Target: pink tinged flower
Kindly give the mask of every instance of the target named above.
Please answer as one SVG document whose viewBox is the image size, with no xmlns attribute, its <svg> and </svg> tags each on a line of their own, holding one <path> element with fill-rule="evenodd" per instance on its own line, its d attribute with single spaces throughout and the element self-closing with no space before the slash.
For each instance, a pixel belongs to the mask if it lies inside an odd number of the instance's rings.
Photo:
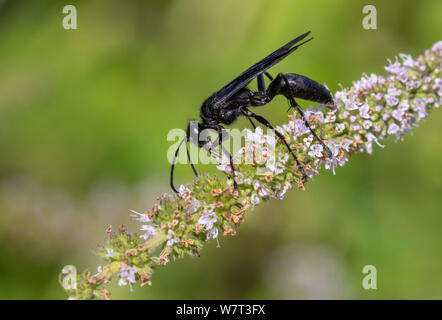
<svg viewBox="0 0 442 320">
<path fill-rule="evenodd" d="M 372 127 L 372 122 L 369 120 L 365 120 L 363 123 L 363 128 L 367 130 Z"/>
<path fill-rule="evenodd" d="M 297 136 L 298 136 L 305 133 L 310 130 L 305 126 L 305 125 L 303 121 L 300 119 L 295 119 L 294 126 L 294 135 Z"/>
<path fill-rule="evenodd" d="M 382 96 L 383 98 L 382 93 L 377 93 L 376 96 L 376 100 L 378 100 L 378 101 L 382 100 Z"/>
<path fill-rule="evenodd" d="M 142 214 L 134 210 L 128 210 L 135 214 L 136 215 L 130 215 L 136 220 L 140 221 L 142 223 L 148 223 L 152 221 L 146 214 Z"/>
<path fill-rule="evenodd" d="M 370 108 L 369 108 L 368 104 L 364 104 L 361 108 L 360 106 L 359 113 L 360 111 L 360 116 L 365 119 L 369 119 L 370 118 L 369 113 Z"/>
<path fill-rule="evenodd" d="M 347 152 L 349 152 L 349 148 L 350 146 L 353 142 L 352 140 L 348 139 L 342 139 L 340 143 L 341 148 L 345 150 Z"/>
<path fill-rule="evenodd" d="M 387 72 L 392 74 L 396 74 L 400 72 L 402 69 L 401 64 L 397 61 L 396 61 L 393 63 L 390 62 L 392 61 L 389 61 L 390 63 L 391 64 L 385 67 L 384 67 Z"/>
<path fill-rule="evenodd" d="M 336 125 L 336 129 L 335 129 L 338 133 L 342 133 L 345 129 L 345 124 L 343 123 L 339 123 L 337 124 Z"/>
<path fill-rule="evenodd" d="M 332 170 L 334 175 L 336 174 L 335 169 L 337 166 L 337 158 L 333 157 L 333 159 L 328 159 L 325 161 L 324 168 L 327 170 Z"/>
<path fill-rule="evenodd" d="M 347 119 L 350 114 L 348 111 L 344 111 L 341 116 L 343 119 Z"/>
<path fill-rule="evenodd" d="M 350 122 L 355 122 L 357 119 L 357 117 L 353 115 L 351 115 L 350 118 Z"/>
<path fill-rule="evenodd" d="M 281 163 L 285 164 L 289 158 L 289 155 L 287 153 L 284 153 L 280 154 L 278 158 Z"/>
<path fill-rule="evenodd" d="M 258 192 L 258 193 L 261 198 L 267 197 L 269 194 L 267 190 L 264 187 L 260 187 L 259 191 Z"/>
<path fill-rule="evenodd" d="M 275 147 L 277 141 L 275 137 L 271 135 L 266 135 L 263 137 L 266 143 L 271 147 Z"/>
<path fill-rule="evenodd" d="M 392 111 L 392 117 L 399 121 L 402 121 L 402 118 L 405 113 L 405 112 L 399 109 L 396 109 Z"/>
<path fill-rule="evenodd" d="M 389 135 L 393 135 L 393 134 L 395 135 L 400 132 L 400 127 L 395 123 L 391 123 L 388 128 L 387 132 Z"/>
<path fill-rule="evenodd" d="M 107 252 L 105 256 L 106 257 L 111 257 L 109 258 L 115 257 L 115 254 L 114 250 L 110 248 L 106 248 L 106 252 Z"/>
<path fill-rule="evenodd" d="M 398 55 L 401 57 L 403 65 L 406 67 L 411 68 L 413 68 L 416 64 L 415 60 L 408 54 L 404 54 L 402 53 Z"/>
<path fill-rule="evenodd" d="M 223 171 L 230 174 L 233 172 L 232 167 L 231 169 L 230 165 L 226 164 L 219 164 L 221 165 L 217 165 L 217 169 L 221 171 Z"/>
<path fill-rule="evenodd" d="M 371 143 L 371 142 L 375 142 L 379 147 L 384 148 L 384 145 L 380 144 L 377 137 L 373 134 L 369 132 L 369 133 L 366 134 L 367 141 Z"/>
<path fill-rule="evenodd" d="M 426 110 L 426 105 L 424 100 L 419 98 L 416 98 L 414 101 L 413 110 L 418 113 L 418 119 L 426 118 L 428 115 L 428 114 Z"/>
<path fill-rule="evenodd" d="M 405 111 L 409 109 L 409 104 L 407 100 L 402 101 L 398 106 L 398 109 L 402 111 Z"/>
<path fill-rule="evenodd" d="M 284 172 L 285 168 L 285 167 L 282 163 L 278 162 L 276 165 L 276 167 L 274 171 L 275 174 L 278 175 Z"/>
<path fill-rule="evenodd" d="M 383 112 L 382 118 L 385 122 L 390 116 L 386 111 L 384 114 Z"/>
<path fill-rule="evenodd" d="M 134 267 L 127 266 L 123 269 L 120 269 L 120 275 L 119 273 L 120 278 L 118 282 L 118 285 L 121 286 L 126 286 L 128 283 L 130 287 L 131 292 L 132 290 L 132 283 L 133 285 L 136 281 L 136 277 L 137 269 Z"/>
<path fill-rule="evenodd" d="M 200 208 L 201 204 L 202 203 L 198 200 L 194 198 L 192 198 L 192 200 L 190 204 L 186 210 L 186 213 L 190 213 L 190 214 L 194 213 Z"/>
<path fill-rule="evenodd" d="M 367 153 L 371 155 L 373 150 L 372 145 L 372 143 L 370 142 L 366 142 L 365 144 Z"/>
<path fill-rule="evenodd" d="M 361 125 L 357 124 L 353 126 L 352 129 L 354 131 L 359 131 L 360 130 L 360 126 Z"/>
<path fill-rule="evenodd" d="M 208 230 L 212 229 L 214 224 L 217 220 L 217 215 L 213 212 L 211 213 L 206 213 L 202 215 L 198 221 L 198 225 L 199 224 L 204 226 L 206 230 Z"/>
<path fill-rule="evenodd" d="M 388 94 L 386 96 L 386 103 L 390 106 L 394 106 L 398 104 L 399 100 L 396 96 Z"/>
<path fill-rule="evenodd" d="M 439 41 L 434 44 L 433 45 L 431 50 L 434 52 L 437 52 L 442 50 L 442 41 Z"/>
<path fill-rule="evenodd" d="M 314 157 L 322 157 L 323 146 L 319 144 L 315 144 L 313 145 L 312 145 L 309 152 L 308 153 L 309 156 Z"/>
<path fill-rule="evenodd" d="M 168 231 L 167 240 L 168 238 L 167 245 L 167 246 L 171 246 L 175 243 L 178 243 L 180 240 L 176 235 L 174 231 L 170 229 Z"/>
<path fill-rule="evenodd" d="M 206 240 L 215 239 L 217 240 L 217 246 L 219 249 L 220 245 L 218 240 L 218 236 L 219 232 L 217 228 L 216 227 L 211 229 L 206 233 Z"/>
<path fill-rule="evenodd" d="M 313 140 L 313 136 L 311 135 L 303 139 L 305 146 L 308 147 L 310 146 Z"/>
<path fill-rule="evenodd" d="M 178 192 L 179 196 L 185 199 L 187 199 L 191 194 L 191 190 L 183 185 L 180 185 L 179 190 L 178 188 Z"/>
<path fill-rule="evenodd" d="M 240 172 L 236 171 L 235 172 L 235 180 L 237 183 L 238 184 L 243 184 L 244 182 L 244 177 Z"/>
<path fill-rule="evenodd" d="M 154 226 L 150 225 L 142 225 L 140 229 L 141 231 L 145 231 L 146 232 L 142 235 L 140 237 L 146 240 L 150 238 L 158 233 L 157 229 Z"/>
<path fill-rule="evenodd" d="M 348 99 L 345 104 L 346 109 L 349 111 L 355 110 L 358 109 L 358 106 L 355 100 L 351 99 Z"/>
<path fill-rule="evenodd" d="M 404 83 L 408 80 L 408 76 L 406 72 L 404 71 L 400 72 L 397 76 L 398 80 L 403 83 Z"/>
<path fill-rule="evenodd" d="M 257 194 L 253 193 L 251 197 L 251 202 L 253 205 L 257 205 L 260 201 L 260 199 Z"/>
</svg>

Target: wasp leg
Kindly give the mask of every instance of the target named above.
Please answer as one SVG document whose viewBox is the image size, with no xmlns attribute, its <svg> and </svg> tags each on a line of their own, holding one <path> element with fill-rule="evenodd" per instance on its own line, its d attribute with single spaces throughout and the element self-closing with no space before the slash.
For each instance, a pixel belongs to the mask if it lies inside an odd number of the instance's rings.
<svg viewBox="0 0 442 320">
<path fill-rule="evenodd" d="M 250 117 L 247 117 L 250 122 L 252 125 L 255 130 L 256 128 L 256 126 Z"/>
<path fill-rule="evenodd" d="M 221 126 L 217 126 L 219 127 L 215 130 L 218 131 L 218 137 L 215 141 L 212 148 L 216 148 L 219 144 L 222 150 L 222 153 L 227 155 L 229 158 L 229 166 L 231 167 L 232 171 L 232 178 L 235 190 L 238 190 L 237 181 L 236 183 L 235 176 L 235 169 L 233 163 L 233 158 L 231 154 L 222 144 L 224 140 L 223 137 L 223 132 L 226 132 L 224 128 Z M 222 155 L 221 157 L 221 162 L 222 160 Z"/>
<path fill-rule="evenodd" d="M 266 90 L 266 88 L 263 74 L 260 74 L 257 78 L 257 83 L 258 91 L 261 92 L 265 92 Z M 267 71 L 263 73 L 269 78 L 270 82 L 271 80 L 272 82 L 273 78 Z"/>
<path fill-rule="evenodd" d="M 294 153 L 285 139 L 283 135 L 270 124 L 267 119 L 259 115 L 255 114 L 246 108 L 241 108 L 241 111 L 244 115 L 248 117 L 252 117 L 265 126 L 273 130 L 278 137 L 286 146 L 289 151 L 293 157 L 302 175 L 302 179 L 306 181 L 307 177 L 303 167 Z"/>
<path fill-rule="evenodd" d="M 260 74 L 257 78 L 257 83 L 258 91 L 261 92 L 265 92 L 266 89 L 265 84 L 264 78 L 262 74 Z"/>
<path fill-rule="evenodd" d="M 331 159 L 333 155 L 331 151 L 319 137 L 311 127 L 309 123 L 305 117 L 304 113 L 302 109 L 295 100 L 294 97 L 293 91 L 286 76 L 284 74 L 280 73 L 277 77 L 281 76 L 284 81 L 286 86 L 289 91 L 289 95 L 287 97 L 290 103 L 290 106 L 294 109 L 298 111 L 305 125 L 309 130 L 314 137 L 322 146 L 327 152 L 328 153 L 328 157 Z"/>
</svg>

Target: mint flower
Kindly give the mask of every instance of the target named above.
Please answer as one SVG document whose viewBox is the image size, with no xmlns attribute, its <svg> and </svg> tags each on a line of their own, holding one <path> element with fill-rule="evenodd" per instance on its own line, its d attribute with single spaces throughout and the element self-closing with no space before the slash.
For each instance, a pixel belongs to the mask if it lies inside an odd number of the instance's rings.
<svg viewBox="0 0 442 320">
<path fill-rule="evenodd" d="M 442 41 L 439 41 L 417 58 L 402 54 L 386 67 L 386 75 L 365 74 L 349 88 L 343 88 L 334 94 L 334 107 L 320 105 L 307 108 L 305 114 L 310 123 L 320 135 L 332 154 L 330 159 L 323 147 L 315 140 L 297 114 L 290 115 L 288 122 L 277 127 L 302 164 L 308 177 L 307 182 L 303 179 L 298 167 L 284 144 L 276 139 L 272 131 L 265 132 L 259 127 L 254 131 L 247 130 L 247 143 L 233 156 L 235 163 L 235 176 L 238 186 L 236 191 L 230 178 L 227 182 L 215 176 L 202 175 L 185 185 L 180 186 L 178 195 L 161 195 L 152 209 L 144 214 L 132 211 L 134 218 L 140 222 L 141 235 L 132 235 L 121 225 L 118 232 L 109 232 L 105 243 L 97 252 L 107 263 L 99 268 L 96 276 L 87 271 L 77 274 L 77 288 L 66 286 L 66 291 L 71 299 L 109 298 L 109 292 L 99 287 L 116 277 L 120 286 L 133 285 L 138 282 L 142 286 L 151 284 L 150 278 L 155 268 L 166 265 L 170 260 L 188 256 L 199 256 L 205 242 L 222 236 L 235 235 L 237 228 L 245 219 L 249 210 L 272 198 L 282 200 L 291 188 L 305 189 L 307 183 L 323 169 L 331 170 L 334 174 L 350 160 L 352 154 L 364 152 L 371 154 L 374 150 L 384 148 L 382 141 L 393 135 L 396 141 L 403 138 L 406 133 L 416 127 L 435 109 L 440 107 L 442 100 Z M 218 168 L 221 172 L 232 172 L 228 159 L 217 156 L 221 162 Z M 61 278 L 68 275 L 62 272 Z"/>
</svg>

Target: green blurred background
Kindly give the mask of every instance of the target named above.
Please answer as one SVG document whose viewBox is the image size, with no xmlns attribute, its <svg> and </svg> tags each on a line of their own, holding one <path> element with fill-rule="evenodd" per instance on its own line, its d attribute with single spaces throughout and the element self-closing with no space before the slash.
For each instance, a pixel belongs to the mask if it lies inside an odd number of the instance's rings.
<svg viewBox="0 0 442 320">
<path fill-rule="evenodd" d="M 0 2 L 0 299 L 62 299 L 66 297 L 56 278 L 65 264 L 94 269 L 102 262 L 91 251 L 104 239 L 106 226 L 123 223 L 136 232 L 137 224 L 130 220 L 128 209 L 148 210 L 157 196 L 168 190 L 167 133 L 171 128 L 185 128 L 187 121 L 198 116 L 198 108 L 204 99 L 246 68 L 297 35 L 311 29 L 316 40 L 273 68 L 272 72 L 298 72 L 326 84 L 334 91 L 358 79 L 363 72 L 383 73 L 386 60 L 401 52 L 418 55 L 442 37 L 442 1 L 407 1 L 267 1 L 261 0 L 39 1 L 4 1 Z M 306 191 L 292 190 L 284 201 L 270 201 L 249 214 L 235 237 L 222 238 L 219 250 L 213 241 L 206 246 L 199 258 L 176 261 L 154 272 L 152 287 L 136 288 L 131 294 L 127 288 L 112 287 L 112 298 L 131 299 L 196 298 L 290 299 L 305 298 L 442 298 L 442 198 L 442 147 L 442 112 L 437 110 L 400 144 L 388 139 L 385 150 L 376 149 L 373 155 L 357 155 L 334 176 L 329 171 L 319 175 Z M 276 124 L 286 120 L 286 100 L 278 98 L 259 112 Z M 362 267 L 369 264 L 377 267 L 379 289 L 368 291 L 362 288 Z M 377 6 L 378 30 L 363 30 L 362 9 L 367 3 Z M 78 30 L 64 30 L 62 8 L 69 4 L 77 5 Z M 192 178 L 190 168 L 179 165 L 176 178 L 182 183 Z M 248 124 L 241 120 L 234 126 L 242 127 Z M 200 171 L 215 170 L 199 167 Z"/>
</svg>

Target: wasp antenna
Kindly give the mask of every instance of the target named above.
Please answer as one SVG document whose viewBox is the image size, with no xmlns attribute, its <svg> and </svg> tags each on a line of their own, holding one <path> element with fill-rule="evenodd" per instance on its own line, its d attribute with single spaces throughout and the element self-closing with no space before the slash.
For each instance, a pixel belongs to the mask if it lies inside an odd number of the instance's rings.
<svg viewBox="0 0 442 320">
<path fill-rule="evenodd" d="M 175 152 L 173 160 L 171 165 L 170 180 L 170 185 L 172 189 L 175 193 L 179 193 L 178 192 L 174 186 L 173 180 L 174 168 L 176 159 L 181 146 L 184 141 L 187 140 L 187 137 L 186 137 L 182 139 L 177 148 Z"/>
</svg>

